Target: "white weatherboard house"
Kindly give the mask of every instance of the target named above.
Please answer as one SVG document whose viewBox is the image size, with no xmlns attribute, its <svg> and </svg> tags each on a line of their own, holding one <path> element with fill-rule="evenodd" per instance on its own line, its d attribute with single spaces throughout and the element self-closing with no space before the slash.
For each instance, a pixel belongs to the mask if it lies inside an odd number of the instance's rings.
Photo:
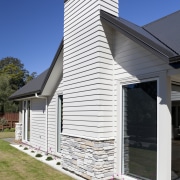
<svg viewBox="0 0 180 180">
<path fill-rule="evenodd" d="M 64 33 L 64 39 L 61 43 L 52 63 L 49 69 L 30 82 L 12 95 L 10 99 L 20 101 L 22 108 L 19 122 L 22 123 L 22 142 L 61 157 L 62 161 L 62 167 L 87 179 L 96 180 L 118 178 L 122 177 L 126 180 L 169 180 L 178 178 L 180 174 L 180 147 L 178 139 L 180 134 L 179 130 L 180 122 L 180 51 L 180 10 L 174 13 L 142 27 L 136 25 L 118 17 L 118 0 L 65 0 Z"/>
</svg>

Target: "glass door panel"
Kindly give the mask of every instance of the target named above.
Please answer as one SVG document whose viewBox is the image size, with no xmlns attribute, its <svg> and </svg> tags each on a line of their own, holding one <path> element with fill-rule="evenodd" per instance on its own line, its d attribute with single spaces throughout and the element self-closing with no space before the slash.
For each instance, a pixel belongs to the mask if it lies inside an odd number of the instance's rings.
<svg viewBox="0 0 180 180">
<path fill-rule="evenodd" d="M 24 101 L 23 104 L 23 125 L 24 123 L 23 128 L 23 139 L 26 140 L 26 101 Z"/>
<path fill-rule="evenodd" d="M 145 82 L 126 85 L 123 86 L 123 160 L 122 165 L 123 169 L 122 170 L 124 174 L 130 176 L 135 177 L 142 180 L 146 179 L 156 180 L 157 153 L 157 81 L 153 81 L 149 82 Z"/>
<path fill-rule="evenodd" d="M 27 127 L 28 125 L 27 130 L 27 140 L 30 141 L 30 101 L 27 101 L 27 114 L 28 112 L 27 117 Z"/>
<path fill-rule="evenodd" d="M 176 180 L 180 179 L 180 101 L 175 101 L 177 102 L 172 102 L 172 180 Z"/>
<path fill-rule="evenodd" d="M 30 101 L 23 101 L 23 140 L 29 141 L 30 139 Z"/>
<path fill-rule="evenodd" d="M 63 130 L 63 96 L 61 95 L 59 96 L 58 97 L 58 112 L 57 127 L 57 152 L 60 152 L 61 150 L 61 145 L 60 147 L 61 141 L 61 134 Z"/>
</svg>

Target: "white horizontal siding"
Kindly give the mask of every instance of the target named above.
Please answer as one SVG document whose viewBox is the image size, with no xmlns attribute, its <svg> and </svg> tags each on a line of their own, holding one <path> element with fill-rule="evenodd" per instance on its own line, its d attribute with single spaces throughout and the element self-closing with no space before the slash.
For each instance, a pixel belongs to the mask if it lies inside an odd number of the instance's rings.
<svg viewBox="0 0 180 180">
<path fill-rule="evenodd" d="M 98 47 L 99 43 L 98 44 L 99 40 L 101 42 L 101 46 L 106 47 L 104 48 L 108 48 L 108 44 L 107 46 L 106 42 L 104 42 L 104 37 L 100 35 L 104 33 L 100 31 L 99 31 L 98 35 L 97 32 L 90 35 L 86 35 L 86 37 L 76 42 L 70 46 L 69 45 L 66 49 L 67 53 L 67 55 L 79 50 L 79 53 L 81 53 L 80 49 L 81 51 L 81 49 L 89 46 L 95 43 L 96 43 Z M 76 48 L 76 49 L 73 48 L 77 47 Z"/>
<path fill-rule="evenodd" d="M 66 134 L 73 134 L 77 136 L 85 136 L 88 134 L 89 137 L 108 137 L 110 132 L 112 133 L 112 112 L 112 99 L 113 93 L 112 89 L 113 79 L 113 60 L 112 53 L 109 47 L 109 45 L 100 20 L 100 9 L 106 10 L 112 14 L 118 15 L 118 0 L 113 0 L 109 1 L 105 0 L 79 1 L 74 1 L 70 0 L 65 3 L 64 48 L 63 85 L 63 119 L 64 127 L 63 132 Z"/>
<path fill-rule="evenodd" d="M 53 96 L 48 99 L 48 129 L 48 151 L 53 154 L 56 154 L 56 147 L 57 143 L 56 141 L 57 137 L 56 133 L 57 123 L 57 97 L 59 92 L 62 92 L 63 88 L 63 79 L 58 86 Z"/>
<path fill-rule="evenodd" d="M 101 10 L 102 10 L 107 12 L 115 16 L 117 16 L 118 12 L 119 12 L 118 9 L 119 9 L 118 6 L 118 1 L 114 0 L 102 0 L 101 2 L 100 0 Z"/>
<path fill-rule="evenodd" d="M 77 129 L 69 129 L 67 134 L 66 132 L 65 134 L 65 132 L 62 134 L 69 135 L 77 137 L 83 137 L 89 139 L 93 138 L 94 139 L 101 139 L 108 138 L 108 139 L 113 137 L 112 135 L 113 127 L 110 131 L 106 132 L 98 132 L 96 131 L 95 133 L 95 129 L 91 132 L 88 131 L 84 132 L 86 130 L 80 131 L 79 130 L 77 134 Z"/>
<path fill-rule="evenodd" d="M 66 76 L 70 76 L 75 75 L 75 71 L 74 73 L 73 69 L 80 69 L 80 67 L 82 71 L 78 72 L 80 73 L 84 73 L 82 72 L 89 70 L 96 68 L 100 68 L 109 69 L 109 70 L 112 69 L 111 66 L 111 61 L 108 63 L 103 62 L 103 60 L 99 62 L 98 63 L 96 59 L 89 59 L 88 61 L 82 62 L 76 62 L 76 64 L 69 66 L 65 65 L 64 74 L 66 73 Z M 68 71 L 67 68 L 69 69 L 69 67 L 71 67 L 71 71 Z"/>
<path fill-rule="evenodd" d="M 46 100 L 44 99 L 40 99 L 36 98 L 31 100 L 31 137 L 30 142 L 32 146 L 36 148 L 40 148 L 41 150 L 46 151 L 45 137 L 46 131 Z"/>
<path fill-rule="evenodd" d="M 135 76 L 151 73 L 158 72 L 164 70 L 169 69 L 169 67 L 166 62 L 160 59 L 147 50 L 131 40 L 120 33 L 116 31 L 115 37 L 116 35 L 114 48 L 115 62 L 116 62 L 115 67 L 115 74 L 117 79 L 122 79 L 126 77 Z"/>
<path fill-rule="evenodd" d="M 85 29 L 90 28 L 89 26 L 95 23 L 96 21 L 97 23 L 100 18 L 99 14 L 98 7 L 96 7 L 92 9 L 92 6 L 89 10 L 92 12 L 91 15 L 92 16 L 88 16 L 89 15 L 91 14 L 88 13 L 86 14 L 87 16 L 82 18 L 80 18 L 69 26 L 65 27 L 67 26 L 65 24 L 64 30 L 68 32 L 68 34 L 64 37 L 66 38 L 70 38 L 70 36 L 72 36 L 78 33 L 78 32 L 80 33 L 84 33 L 79 31 L 81 31 Z"/>
<path fill-rule="evenodd" d="M 82 96 L 81 94 L 79 95 L 74 97 L 68 98 L 70 97 L 65 98 L 67 97 L 63 97 L 64 104 L 73 102 L 77 102 L 78 105 L 78 102 L 83 102 L 88 101 L 85 103 L 89 104 L 90 101 L 100 100 L 102 104 L 104 101 L 108 101 L 111 102 L 112 101 L 112 97 L 110 94 L 109 96 L 102 94 L 92 94 L 88 96 Z"/>
<path fill-rule="evenodd" d="M 106 122 L 110 122 L 111 121 L 112 123 L 112 119 L 110 115 L 110 117 L 106 116 L 72 116 L 68 115 L 65 117 L 64 118 L 65 121 L 67 120 L 68 121 L 67 124 L 70 120 L 70 122 L 72 121 L 81 122 L 81 125 L 92 122 L 101 122 L 99 123 L 103 122 L 102 123 Z M 65 123 L 67 122 L 65 122 L 63 122 Z"/>
<path fill-rule="evenodd" d="M 87 2 L 80 0 L 82 1 L 73 1 L 71 0 L 71 2 L 65 4 L 65 15 L 64 20 L 65 18 L 65 23 L 63 24 L 65 24 L 71 20 L 76 18 L 78 14 L 82 14 L 84 9 L 84 12 L 87 8 L 88 10 L 88 7 L 93 5 L 94 4 L 98 2 L 96 0 L 86 1 Z M 97 4 L 96 5 L 97 7 Z"/>
<path fill-rule="evenodd" d="M 70 59 L 66 58 L 67 59 L 64 63 L 63 69 L 64 68 L 66 70 L 71 67 L 71 69 L 74 65 L 78 65 L 79 67 L 79 64 L 88 62 L 89 60 L 90 64 L 92 60 L 92 63 L 96 60 L 97 63 L 97 59 L 98 57 L 98 62 L 110 63 L 112 58 L 111 54 L 107 54 L 106 52 L 106 57 L 103 57 L 102 59 L 102 52 L 97 50 L 98 51 L 94 52 L 94 48 L 92 49 L 91 49 L 85 54 L 81 54 L 77 56 L 74 56 L 73 59 L 69 58 Z"/>
</svg>

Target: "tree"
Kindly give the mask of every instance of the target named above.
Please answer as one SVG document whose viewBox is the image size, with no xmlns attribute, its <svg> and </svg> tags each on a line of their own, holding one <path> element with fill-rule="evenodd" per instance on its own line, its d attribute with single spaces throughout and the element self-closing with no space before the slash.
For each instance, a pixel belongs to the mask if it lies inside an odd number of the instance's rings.
<svg viewBox="0 0 180 180">
<path fill-rule="evenodd" d="M 1 113 L 6 112 L 17 112 L 18 110 L 18 104 L 14 102 L 10 101 L 8 101 L 8 97 L 15 91 L 13 90 L 12 90 L 11 86 L 10 86 L 8 77 L 1 75 L 0 78 L 0 111 Z"/>
<path fill-rule="evenodd" d="M 0 112 L 17 112 L 18 110 L 18 104 L 14 102 L 8 100 L 8 97 L 17 90 L 23 86 L 28 82 L 36 77 L 37 74 L 34 72 L 31 74 L 29 74 L 29 71 L 24 68 L 24 64 L 22 64 L 20 60 L 16 58 L 11 57 L 7 57 L 0 60 Z"/>
<path fill-rule="evenodd" d="M 36 77 L 36 73 L 34 72 L 31 74 L 29 74 L 29 71 L 24 68 L 24 64 L 22 64 L 20 60 L 16 58 L 11 57 L 7 57 L 0 60 L 0 75 L 4 75 L 8 77 L 10 84 L 13 90 L 16 90 L 20 88 L 25 85 L 28 81 Z"/>
</svg>

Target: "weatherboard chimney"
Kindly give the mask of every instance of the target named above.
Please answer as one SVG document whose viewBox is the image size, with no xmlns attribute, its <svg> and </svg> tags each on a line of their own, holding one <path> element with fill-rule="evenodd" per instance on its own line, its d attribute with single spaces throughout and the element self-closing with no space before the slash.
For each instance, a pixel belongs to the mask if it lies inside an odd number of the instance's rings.
<svg viewBox="0 0 180 180">
<path fill-rule="evenodd" d="M 80 119 L 90 119 L 89 116 L 93 115 L 99 118 L 103 119 L 106 113 L 105 109 L 108 109 L 103 106 L 104 99 L 108 101 L 109 96 L 112 96 L 112 81 L 113 77 L 112 68 L 112 62 L 113 60 L 111 51 L 109 45 L 104 28 L 104 24 L 102 24 L 100 14 L 101 10 L 111 14 L 118 17 L 118 0 L 65 0 L 64 7 L 64 46 L 63 69 L 63 96 L 66 100 L 63 102 L 65 107 L 63 111 L 67 111 L 67 119 L 69 118 L 68 114 L 72 114 L 73 117 L 77 114 Z M 76 128 L 77 132 L 72 130 L 71 134 L 75 133 L 75 134 L 79 133 L 83 136 L 87 135 L 86 131 L 78 131 L 76 126 L 72 128 Z M 72 106 L 77 106 L 72 108 L 66 101 L 71 102 L 77 102 Z M 98 139 L 98 135 L 90 132 L 88 136 L 94 136 Z M 65 124 L 63 132 L 67 133 L 69 132 L 68 127 L 67 129 Z M 93 128 L 95 132 L 100 130 L 97 128 Z M 66 120 L 66 113 L 62 114 Z M 108 28 L 106 24 L 106 31 Z M 95 124 L 98 127 L 98 123 Z M 75 123 L 77 121 L 72 121 Z"/>
<path fill-rule="evenodd" d="M 100 18 L 100 10 L 102 10 L 115 16 L 118 16 L 118 0 L 65 0 L 64 7 L 64 63 L 65 67 L 63 68 L 66 68 L 66 64 L 69 63 L 82 59 L 84 61 L 88 59 L 87 56 L 89 56 L 93 54 L 98 52 L 100 49 L 102 41 L 102 24 Z"/>
<path fill-rule="evenodd" d="M 88 179 L 98 179 L 105 174 L 108 176 L 114 172 L 114 163 L 108 161 L 108 168 L 103 170 L 103 166 L 99 169 L 96 165 L 97 162 L 103 161 L 107 163 L 107 159 L 98 159 L 102 157 L 100 155 L 96 161 L 86 151 L 86 145 L 90 148 L 89 151 L 96 153 L 96 146 L 103 146 L 105 144 L 111 146 L 114 142 L 113 135 L 113 107 L 112 102 L 113 92 L 112 88 L 113 80 L 113 59 L 111 50 L 106 36 L 109 36 L 104 28 L 106 25 L 106 31 L 108 31 L 109 26 L 101 23 L 101 10 L 118 17 L 118 0 L 64 0 L 64 39 L 63 74 L 63 122 L 62 145 L 62 164 L 63 168 L 68 169 Z M 84 164 L 80 162 L 88 163 L 88 168 L 85 170 Z M 112 152 L 107 151 L 107 157 L 111 155 L 113 159 Z M 75 156 L 77 160 L 71 163 Z M 113 36 L 110 29 L 110 37 Z M 84 159 L 86 152 L 88 157 Z M 81 143 L 85 143 L 83 147 Z"/>
</svg>

